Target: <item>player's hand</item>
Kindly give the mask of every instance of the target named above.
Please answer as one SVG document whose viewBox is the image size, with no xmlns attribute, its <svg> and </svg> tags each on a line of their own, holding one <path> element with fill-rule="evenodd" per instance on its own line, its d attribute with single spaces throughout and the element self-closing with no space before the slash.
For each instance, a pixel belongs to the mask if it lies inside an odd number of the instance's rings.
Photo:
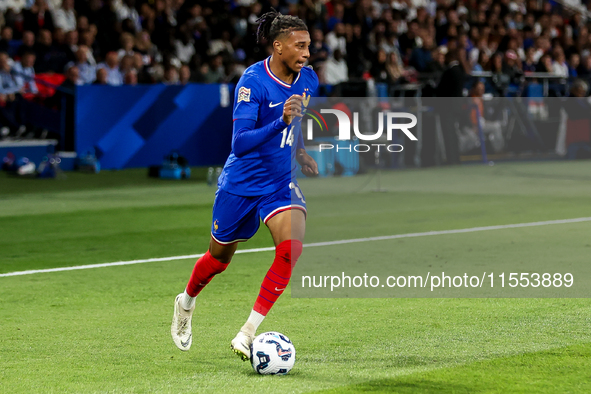
<svg viewBox="0 0 591 394">
<path fill-rule="evenodd" d="M 313 177 L 318 175 L 318 166 L 314 159 L 309 155 L 308 155 L 304 149 L 300 149 L 296 157 L 298 162 L 302 167 L 302 172 L 305 176 L 309 177 Z"/>
<path fill-rule="evenodd" d="M 302 107 L 303 97 L 300 95 L 293 95 L 285 102 L 283 110 L 283 119 L 286 124 L 290 125 L 294 117 L 302 117 Z"/>
</svg>

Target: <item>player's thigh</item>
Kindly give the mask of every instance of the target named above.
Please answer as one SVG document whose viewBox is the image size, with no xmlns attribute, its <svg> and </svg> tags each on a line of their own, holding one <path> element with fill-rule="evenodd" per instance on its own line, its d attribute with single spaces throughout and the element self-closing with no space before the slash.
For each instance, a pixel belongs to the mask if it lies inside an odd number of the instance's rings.
<svg viewBox="0 0 591 394">
<path fill-rule="evenodd" d="M 305 213 L 299 209 L 293 209 L 281 212 L 269 219 L 266 223 L 272 236 L 275 246 L 287 240 L 292 240 L 294 239 L 303 242 L 305 234 Z"/>
<path fill-rule="evenodd" d="M 259 214 L 264 223 L 268 226 L 276 246 L 285 240 L 296 239 L 303 242 L 305 233 L 306 203 L 303 195 L 297 183 L 293 182 L 271 195 L 265 197 L 261 202 L 259 209 Z"/>
<path fill-rule="evenodd" d="M 258 230 L 260 223 L 258 212 L 259 197 L 251 197 L 237 196 L 222 190 L 218 190 L 214 201 L 211 231 L 210 252 L 212 256 L 222 262 L 229 262 L 233 255 L 237 247 L 237 242 L 245 241 L 252 237 Z"/>
</svg>

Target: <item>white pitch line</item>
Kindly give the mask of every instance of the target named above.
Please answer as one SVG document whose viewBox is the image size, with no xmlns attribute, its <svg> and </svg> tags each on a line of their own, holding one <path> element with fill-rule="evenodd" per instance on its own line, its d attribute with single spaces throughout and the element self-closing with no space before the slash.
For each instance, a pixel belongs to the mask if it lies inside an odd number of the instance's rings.
<svg viewBox="0 0 591 394">
<path fill-rule="evenodd" d="M 350 239 L 305 244 L 304 247 L 317 247 L 366 242 L 389 240 L 405 238 L 466 233 L 494 230 L 542 226 L 558 224 L 567 224 L 591 221 L 591 217 L 578 218 L 546 221 L 493 226 L 479 227 L 451 230 L 433 231 L 417 233 L 412 233 L 384 236 Z M 76 266 L 45 269 L 20 271 L 0 274 L 0 277 L 5 277 L 27 275 L 41 273 L 58 272 L 97 268 L 138 264 L 154 262 L 159 262 L 199 258 L 205 254 L 198 254 L 145 259 L 134 260 Z M 275 247 L 266 247 L 264 248 L 258 248 L 239 250 L 235 254 L 275 251 Z"/>
</svg>

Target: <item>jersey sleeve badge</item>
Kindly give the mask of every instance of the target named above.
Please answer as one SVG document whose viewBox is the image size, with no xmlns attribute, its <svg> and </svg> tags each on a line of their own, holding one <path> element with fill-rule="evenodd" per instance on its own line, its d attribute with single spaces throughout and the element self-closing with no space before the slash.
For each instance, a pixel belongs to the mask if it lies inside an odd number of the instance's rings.
<svg viewBox="0 0 591 394">
<path fill-rule="evenodd" d="M 251 90 L 250 88 L 242 87 L 240 87 L 238 94 L 238 99 L 237 101 L 238 103 L 242 101 L 249 102 L 250 102 L 250 98 Z"/>
</svg>

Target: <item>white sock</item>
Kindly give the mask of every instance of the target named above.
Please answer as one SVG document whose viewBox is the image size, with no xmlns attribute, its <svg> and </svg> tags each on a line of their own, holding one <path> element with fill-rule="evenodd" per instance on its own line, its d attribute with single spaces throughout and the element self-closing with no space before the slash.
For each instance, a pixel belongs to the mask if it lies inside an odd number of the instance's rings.
<svg viewBox="0 0 591 394">
<path fill-rule="evenodd" d="M 185 290 L 182 296 L 181 297 L 180 304 L 183 309 L 187 310 L 187 311 L 191 309 L 195 304 L 196 297 L 191 297 Z"/>
<path fill-rule="evenodd" d="M 265 318 L 265 316 L 259 313 L 254 310 L 252 310 L 248 319 L 247 322 L 248 323 L 252 324 L 255 330 L 255 332 L 257 331 L 259 326 Z"/>
</svg>

